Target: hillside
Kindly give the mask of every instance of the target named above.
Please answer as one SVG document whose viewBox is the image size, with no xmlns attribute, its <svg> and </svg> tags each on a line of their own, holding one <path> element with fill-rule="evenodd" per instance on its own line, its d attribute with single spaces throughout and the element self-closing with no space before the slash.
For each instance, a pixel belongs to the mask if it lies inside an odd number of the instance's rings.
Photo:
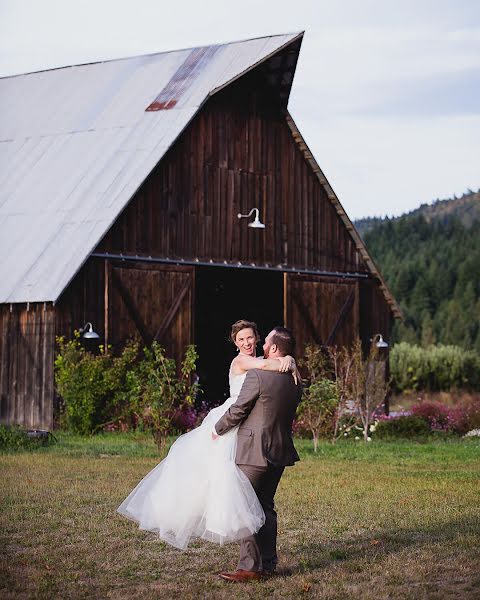
<svg viewBox="0 0 480 600">
<path fill-rule="evenodd" d="M 364 219 L 354 224 L 360 229 L 370 253 L 381 270 L 388 284 L 404 311 L 406 318 L 404 323 L 395 323 L 393 341 L 406 341 L 428 345 L 432 343 L 456 344 L 468 349 L 480 350 L 480 192 L 472 192 L 461 197 L 422 206 L 412 212 L 393 219 Z"/>
<path fill-rule="evenodd" d="M 452 218 L 457 218 L 465 227 L 469 228 L 475 222 L 480 220 L 480 189 L 477 192 L 469 191 L 459 198 L 441 200 L 437 200 L 430 204 L 423 204 L 418 208 L 399 217 L 388 218 L 370 217 L 359 219 L 354 222 L 356 228 L 362 237 L 370 230 L 377 225 L 385 222 L 388 220 L 393 221 L 404 218 L 407 216 L 417 216 L 422 215 L 428 223 L 434 220 L 441 220 L 444 222 Z"/>
</svg>

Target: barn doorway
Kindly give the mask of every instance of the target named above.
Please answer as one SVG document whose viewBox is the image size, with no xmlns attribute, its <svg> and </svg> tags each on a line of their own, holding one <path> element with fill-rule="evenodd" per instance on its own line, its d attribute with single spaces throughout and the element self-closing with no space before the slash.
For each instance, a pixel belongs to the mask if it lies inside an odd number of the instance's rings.
<svg viewBox="0 0 480 600">
<path fill-rule="evenodd" d="M 265 336 L 276 325 L 283 323 L 283 273 L 261 270 L 236 269 L 212 267 L 197 267 L 195 281 L 195 342 L 199 356 L 197 371 L 203 391 L 202 399 L 210 406 L 220 404 L 229 396 L 228 372 L 229 366 L 236 353 L 235 348 L 229 340 L 230 327 L 236 320 L 243 318 L 257 322 L 261 336 Z M 257 354 L 261 355 L 263 339 L 257 348 Z"/>
</svg>

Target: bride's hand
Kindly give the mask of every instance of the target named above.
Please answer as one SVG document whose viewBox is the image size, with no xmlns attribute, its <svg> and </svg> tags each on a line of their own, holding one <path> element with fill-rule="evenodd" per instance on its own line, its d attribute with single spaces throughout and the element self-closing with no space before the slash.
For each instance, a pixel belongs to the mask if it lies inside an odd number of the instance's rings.
<svg viewBox="0 0 480 600">
<path fill-rule="evenodd" d="M 296 385 L 298 385 L 298 383 L 302 381 L 301 375 L 298 369 L 295 364 L 294 370 L 293 368 L 292 372 L 292 376 L 294 380 Z"/>
<path fill-rule="evenodd" d="M 284 372 L 293 371 L 296 366 L 295 360 L 294 360 L 292 356 L 288 355 L 284 357 L 277 357 L 280 362 L 279 372 Z"/>
</svg>

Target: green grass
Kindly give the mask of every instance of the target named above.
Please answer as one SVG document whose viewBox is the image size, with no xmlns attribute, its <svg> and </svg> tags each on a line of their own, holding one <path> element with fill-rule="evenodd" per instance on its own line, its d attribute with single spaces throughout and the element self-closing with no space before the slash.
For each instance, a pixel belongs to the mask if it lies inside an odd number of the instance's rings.
<svg viewBox="0 0 480 600">
<path fill-rule="evenodd" d="M 2 598 L 314 598 L 411 599 L 478 598 L 480 594 L 480 441 L 450 438 L 415 441 L 321 443 L 316 456 L 307 440 L 296 441 L 303 461 L 286 471 L 277 494 L 279 518 L 279 575 L 269 581 L 240 585 L 225 583 L 216 577 L 219 571 L 236 567 L 237 545 L 219 546 L 197 541 L 184 554 L 170 547 L 115 513 L 116 508 L 137 482 L 159 461 L 152 439 L 144 434 L 104 434 L 88 439 L 59 432 L 57 445 L 30 452 L 18 452 L 0 455 L 2 482 L 0 509 L 0 594 Z"/>
</svg>

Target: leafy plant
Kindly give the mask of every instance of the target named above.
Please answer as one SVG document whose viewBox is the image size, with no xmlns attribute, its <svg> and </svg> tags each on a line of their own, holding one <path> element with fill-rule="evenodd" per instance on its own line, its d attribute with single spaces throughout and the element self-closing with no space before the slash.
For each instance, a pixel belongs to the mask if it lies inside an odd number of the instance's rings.
<svg viewBox="0 0 480 600">
<path fill-rule="evenodd" d="M 196 362 L 198 355 L 193 345 L 188 345 L 181 367 L 181 375 L 177 376 L 176 361 L 166 356 L 164 348 L 154 341 L 151 348 L 144 348 L 144 356 L 135 370 L 129 372 L 127 376 L 128 402 L 134 411 L 143 427 L 150 430 L 159 449 L 164 448 L 176 410 L 193 406 L 199 387 L 197 383 L 191 383 L 191 376 L 195 370 Z"/>
<path fill-rule="evenodd" d="M 14 451 L 24 449 L 31 449 L 49 445 L 55 441 L 55 438 L 51 434 L 43 436 L 31 436 L 23 429 L 17 425 L 0 425 L 0 451 Z"/>
<path fill-rule="evenodd" d="M 389 419 L 383 419 L 378 422 L 376 426 L 375 435 L 381 438 L 387 438 L 392 437 L 396 438 L 403 437 L 407 438 L 421 436 L 429 435 L 431 432 L 430 426 L 426 420 L 418 416 L 412 415 L 402 416 Z"/>
<path fill-rule="evenodd" d="M 450 346 L 438 345 L 425 348 L 404 342 L 394 345 L 390 354 L 390 364 L 392 376 L 392 382 L 395 389 L 400 392 L 410 390 L 425 390 L 434 391 L 466 388 L 467 389 L 480 389 L 480 357 L 475 351 L 468 351 L 456 346 Z"/>
<path fill-rule="evenodd" d="M 75 332 L 74 339 L 67 342 L 63 336 L 56 339 L 59 349 L 55 362 L 55 376 L 56 388 L 62 399 L 61 424 L 67 428 L 82 435 L 92 434 L 106 423 L 118 418 L 125 412 L 125 391 L 129 371 L 134 368 L 138 353 L 138 343 L 134 341 L 128 343 L 119 357 L 114 357 L 107 347 L 101 346 L 98 356 L 86 351 L 81 345 L 79 333 Z"/>
<path fill-rule="evenodd" d="M 306 388 L 305 388 L 302 400 L 298 408 L 298 415 L 303 427 L 307 429 L 312 433 L 314 448 L 314 452 L 317 452 L 318 441 L 319 437 L 322 433 L 326 433 L 331 434 L 332 426 L 332 420 L 338 404 L 337 388 L 334 382 L 327 379 L 319 379 Z"/>
</svg>

